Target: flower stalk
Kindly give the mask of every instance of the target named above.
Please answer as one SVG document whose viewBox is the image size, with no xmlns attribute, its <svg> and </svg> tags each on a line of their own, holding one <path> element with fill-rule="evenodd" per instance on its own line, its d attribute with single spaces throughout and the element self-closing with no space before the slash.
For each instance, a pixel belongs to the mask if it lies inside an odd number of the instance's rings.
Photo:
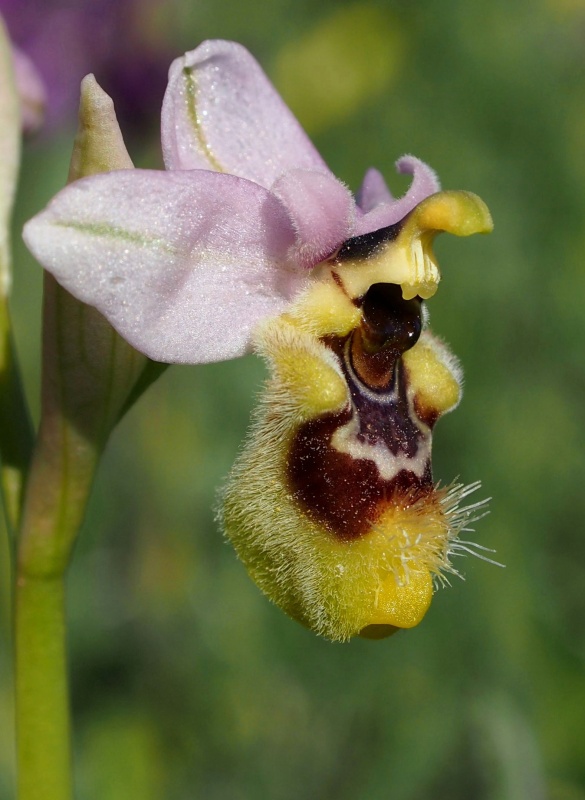
<svg viewBox="0 0 585 800">
<path fill-rule="evenodd" d="M 66 573 L 83 520 L 99 459 L 111 431 L 136 394 L 135 387 L 148 366 L 147 359 L 123 341 L 99 313 L 73 297 L 47 273 L 44 284 L 41 419 L 29 475 L 18 544 L 15 587 L 16 691 L 18 783 L 18 800 L 69 800 L 72 796 L 70 725 L 66 646 Z M 104 170 L 132 168 L 116 120 L 111 101 L 90 75 L 82 84 L 79 131 L 73 153 L 69 181 Z"/>
<path fill-rule="evenodd" d="M 62 365 L 64 331 L 59 323 L 68 316 L 63 311 L 75 303 L 48 275 L 45 279 L 43 319 L 44 340 L 43 403 L 40 427 L 29 476 L 18 546 L 15 589 L 15 653 L 18 783 L 18 800 L 68 800 L 73 796 L 71 769 L 70 719 L 67 668 L 65 581 L 73 547 L 81 526 L 103 443 L 103 436 L 92 437 L 67 410 L 67 374 Z"/>
<path fill-rule="evenodd" d="M 71 756 L 65 624 L 65 594 L 63 574 L 54 576 L 28 575 L 20 565 L 17 580 L 15 601 L 16 663 L 17 750 L 18 764 L 18 800 L 70 800 L 73 796 L 71 773 Z"/>
</svg>

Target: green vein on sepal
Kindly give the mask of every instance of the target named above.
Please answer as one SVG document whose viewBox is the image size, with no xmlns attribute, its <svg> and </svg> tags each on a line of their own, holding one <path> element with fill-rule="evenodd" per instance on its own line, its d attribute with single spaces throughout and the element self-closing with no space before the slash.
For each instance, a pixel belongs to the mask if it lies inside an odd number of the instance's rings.
<svg viewBox="0 0 585 800">
<path fill-rule="evenodd" d="M 55 221 L 52 224 L 56 226 L 73 230 L 94 236 L 111 238 L 132 244 L 145 247 L 156 247 L 170 253 L 176 253 L 175 248 L 162 238 L 156 237 L 149 237 L 136 233 L 131 232 L 120 228 L 112 227 L 102 223 L 84 223 Z"/>
<path fill-rule="evenodd" d="M 201 148 L 204 152 L 212 167 L 219 172 L 225 172 L 223 167 L 213 154 L 209 144 L 206 139 L 197 113 L 197 101 L 196 103 L 197 87 L 196 80 L 191 67 L 183 67 L 183 75 L 185 83 L 185 93 L 187 101 L 187 113 L 193 127 L 195 135 Z"/>
</svg>

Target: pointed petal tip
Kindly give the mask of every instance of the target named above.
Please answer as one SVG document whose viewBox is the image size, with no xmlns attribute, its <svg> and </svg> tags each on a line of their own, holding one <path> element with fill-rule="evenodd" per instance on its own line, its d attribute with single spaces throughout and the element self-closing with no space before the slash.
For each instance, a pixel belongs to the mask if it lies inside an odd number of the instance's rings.
<svg viewBox="0 0 585 800">
<path fill-rule="evenodd" d="M 357 194 L 356 200 L 358 207 L 362 212 L 367 213 L 371 211 L 379 205 L 383 203 L 392 203 L 394 199 L 380 171 L 375 168 L 369 168 L 366 172 L 361 186 Z"/>
<path fill-rule="evenodd" d="M 78 117 L 78 128 L 71 160 L 68 181 L 70 182 L 89 175 L 116 170 L 131 169 L 133 164 L 124 143 L 123 137 L 117 121 L 113 100 L 101 87 L 93 74 L 88 74 L 82 79 L 80 87 L 80 99 Z"/>
<path fill-rule="evenodd" d="M 90 101 L 94 104 L 101 103 L 113 107 L 113 100 L 101 87 L 93 73 L 89 73 L 83 77 L 80 83 L 80 95 L 81 101 L 89 102 Z"/>
<path fill-rule="evenodd" d="M 434 170 L 421 160 L 412 155 L 405 155 L 396 161 L 396 168 L 399 173 L 412 175 L 412 182 L 403 197 L 394 199 L 388 190 L 380 173 L 376 170 L 369 170 L 362 186 L 359 201 L 363 214 L 358 219 L 354 235 L 362 235 L 395 224 L 404 218 L 423 201 L 440 190 L 440 182 Z"/>
<path fill-rule="evenodd" d="M 441 185 L 437 173 L 426 163 L 412 154 L 405 154 L 398 159 L 395 163 L 396 170 L 400 174 L 409 174 L 413 176 L 413 180 L 408 193 L 427 196 L 436 192 L 440 191 Z"/>
</svg>

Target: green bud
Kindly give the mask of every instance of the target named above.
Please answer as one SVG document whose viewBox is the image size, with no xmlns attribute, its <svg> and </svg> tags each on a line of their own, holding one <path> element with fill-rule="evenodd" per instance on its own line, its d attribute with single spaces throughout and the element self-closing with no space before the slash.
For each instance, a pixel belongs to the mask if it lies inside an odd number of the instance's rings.
<svg viewBox="0 0 585 800">
<path fill-rule="evenodd" d="M 42 401 L 39 433 L 28 483 L 19 553 L 20 570 L 29 575 L 57 576 L 65 570 L 84 515 L 87 501 L 100 455 L 112 430 L 123 414 L 166 365 L 156 364 L 130 346 L 98 311 L 75 299 L 46 272 L 44 288 Z M 74 145 L 69 176 L 71 181 L 105 171 L 134 168 L 120 132 L 112 101 L 91 75 L 82 82 L 78 133 Z"/>
</svg>

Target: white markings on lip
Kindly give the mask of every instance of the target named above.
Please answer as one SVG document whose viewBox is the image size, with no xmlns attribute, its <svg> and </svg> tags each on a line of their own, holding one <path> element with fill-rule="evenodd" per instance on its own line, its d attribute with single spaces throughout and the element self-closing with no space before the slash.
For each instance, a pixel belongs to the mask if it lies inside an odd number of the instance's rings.
<svg viewBox="0 0 585 800">
<path fill-rule="evenodd" d="M 337 451 L 346 454 L 355 459 L 367 459 L 374 462 L 382 479 L 389 481 L 396 477 L 400 472 L 404 470 L 414 473 L 417 477 L 422 478 L 424 474 L 431 456 L 431 444 L 430 435 L 421 439 L 418 446 L 416 456 L 410 458 L 407 454 L 401 453 L 394 455 L 383 441 L 372 444 L 358 439 L 359 427 L 359 418 L 355 409 L 350 421 L 336 430 L 331 439 L 331 444 Z"/>
<path fill-rule="evenodd" d="M 354 459 L 366 459 L 374 462 L 382 479 L 389 481 L 396 477 L 403 470 L 411 472 L 419 478 L 423 477 L 430 461 L 432 437 L 430 428 L 419 419 L 414 409 L 412 398 L 408 397 L 408 416 L 420 433 L 417 443 L 416 455 L 410 456 L 403 452 L 394 454 L 383 440 L 372 443 L 360 439 L 360 420 L 359 411 L 351 400 L 352 414 L 351 419 L 336 430 L 331 438 L 331 446 Z M 357 388 L 373 402 L 380 405 L 392 405 L 398 401 L 398 381 L 395 382 L 394 388 L 383 394 L 371 391 L 360 379 L 353 368 L 349 357 L 350 343 L 349 338 L 344 351 L 345 368 Z"/>
</svg>

